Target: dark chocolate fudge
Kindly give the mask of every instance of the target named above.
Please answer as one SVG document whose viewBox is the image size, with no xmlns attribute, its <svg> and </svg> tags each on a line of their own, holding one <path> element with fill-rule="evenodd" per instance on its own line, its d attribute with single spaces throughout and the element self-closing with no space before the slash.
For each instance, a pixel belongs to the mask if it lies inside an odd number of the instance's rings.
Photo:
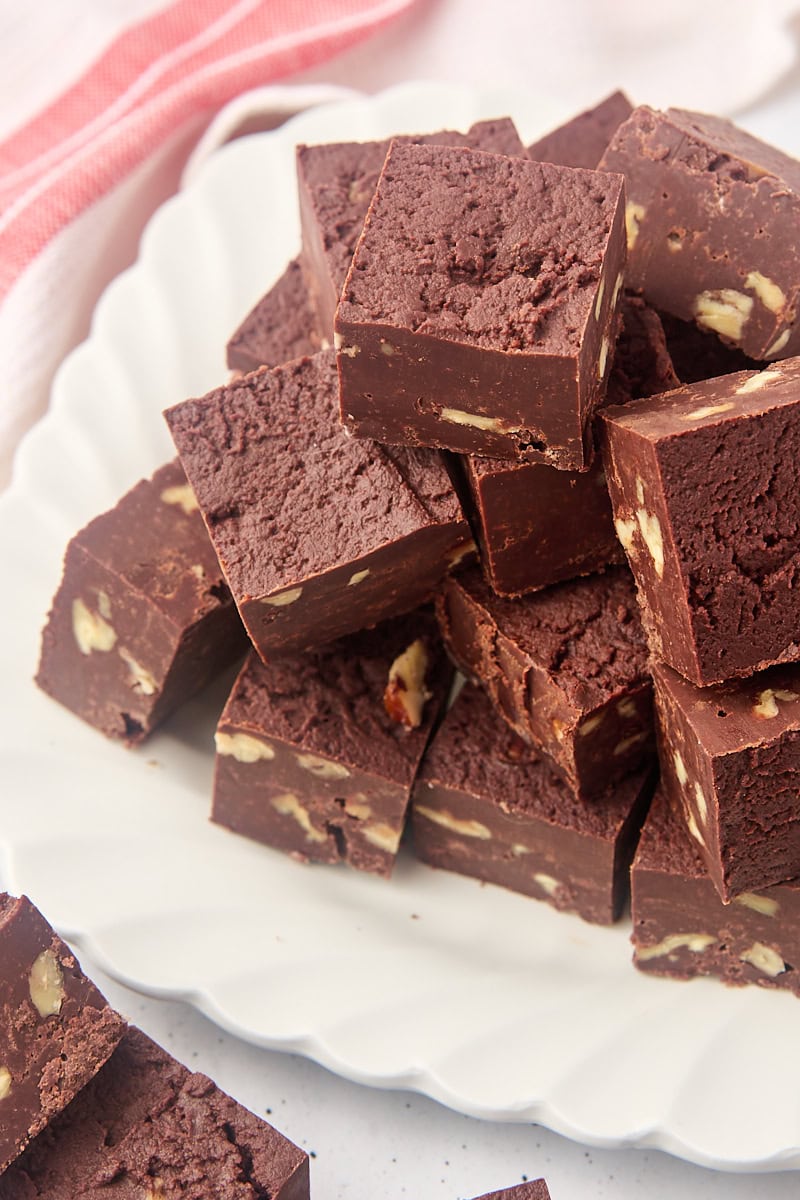
<svg viewBox="0 0 800 1200">
<path fill-rule="evenodd" d="M 309 1200 L 308 1156 L 271 1126 L 235 1102 L 204 1075 L 190 1072 L 136 1029 L 131 1029 L 94 1079 L 0 1179 L 0 1200 L 180 1200 Z"/>
<path fill-rule="evenodd" d="M 297 149 L 297 167 L 303 247 L 303 262 L 322 330 L 332 336 L 335 311 L 350 264 L 391 140 L 380 141 L 301 145 Z M 425 135 L 400 136 L 400 142 L 469 147 L 512 156 L 526 153 L 513 122 L 508 118 L 477 122 L 465 133 L 447 130 Z"/>
<path fill-rule="evenodd" d="M 375 444 L 349 438 L 338 421 L 336 372 L 332 350 L 273 369 L 255 372 L 200 399 L 185 401 L 165 414 L 244 624 L 262 658 L 313 647 L 426 602 L 449 567 L 474 545 L 440 455 L 431 451 L 389 451 Z"/>
<path fill-rule="evenodd" d="M 617 325 L 616 309 L 625 258 L 621 177 L 463 149 L 392 143 L 350 269 L 335 319 L 343 423 L 351 433 L 393 444 L 424 445 L 579 470 L 588 466 L 593 453 L 590 419 L 605 392 Z"/>
<path fill-rule="evenodd" d="M 800 359 L 773 364 L 761 373 L 737 373 L 602 411 L 606 440 L 606 472 L 617 532 L 636 576 L 645 627 L 654 654 L 700 686 L 748 674 L 778 662 L 800 660 L 798 609 L 800 598 L 800 490 L 797 486 L 797 465 L 800 460 Z"/>
<path fill-rule="evenodd" d="M 465 482 L 465 505 L 478 541 L 484 573 L 494 590 L 503 595 L 517 595 L 624 562 L 624 553 L 616 535 L 601 458 L 598 454 L 587 472 L 562 471 L 541 463 L 522 464 L 471 455 L 462 459 Z M 622 296 L 622 330 L 618 338 L 607 398 L 613 404 L 673 388 L 679 381 L 673 369 L 658 314 L 637 297 Z"/>
<path fill-rule="evenodd" d="M 566 583 L 514 600 L 494 595 L 476 567 L 446 581 L 437 599 L 437 613 L 448 650 L 461 671 L 485 687 L 502 716 L 518 734 L 544 751 L 571 786 L 583 796 L 595 796 L 653 754 L 652 694 L 644 635 L 639 621 L 633 581 L 625 567 Z"/>
<path fill-rule="evenodd" d="M 544 1179 L 525 1182 L 511 1187 L 475 1198 L 477 1200 L 550 1200 L 550 1194 Z"/>
<path fill-rule="evenodd" d="M 732 904 L 724 905 L 711 881 L 698 848 L 660 789 L 654 798 L 635 857 L 631 874 L 634 962 L 640 970 L 685 980 L 698 975 L 716 975 L 729 984 L 753 983 L 766 987 L 784 988 L 800 996 L 800 881 L 792 880 L 758 891 L 741 892 Z"/>
<path fill-rule="evenodd" d="M 692 322 L 685 321 L 662 312 L 660 317 L 669 354 L 679 381 L 685 385 L 744 370 L 760 369 L 763 364 L 751 359 L 740 350 L 723 342 L 714 332 L 702 329 Z"/>
<path fill-rule="evenodd" d="M 104 1064 L 125 1032 L 125 1022 L 108 1006 L 103 996 L 84 975 L 74 955 L 26 897 L 16 898 L 0 892 L 0 1173 L 59 1112 L 60 1113 Z"/>
<path fill-rule="evenodd" d="M 575 117 L 529 146 L 527 152 L 531 159 L 567 166 L 596 169 L 612 137 L 618 128 L 633 113 L 632 105 L 623 92 L 615 91 L 595 106 Z"/>
<path fill-rule="evenodd" d="M 753 137 L 722 118 L 676 109 L 660 112 L 641 106 L 619 127 L 600 163 L 600 168 L 625 174 L 628 253 L 627 287 L 640 290 L 654 306 L 713 332 L 759 361 L 800 353 L 800 325 L 796 325 L 800 270 L 800 162 Z"/>
<path fill-rule="evenodd" d="M 299 258 L 294 258 L 277 282 L 247 315 L 227 344 L 227 363 L 230 369 L 246 373 L 262 366 L 275 366 L 295 358 L 313 354 L 329 346 L 330 342 L 319 334 L 317 318 L 310 301 Z"/>
<path fill-rule="evenodd" d="M 158 470 L 151 479 L 138 483 L 114 508 L 93 520 L 71 540 L 66 552 L 63 577 L 43 633 L 37 684 L 48 694 L 109 737 L 118 738 L 130 745 L 140 742 L 173 711 L 239 657 L 245 650 L 246 638 L 197 507 L 197 501 L 177 459 Z"/>
<path fill-rule="evenodd" d="M 745 680 L 699 689 L 663 664 L 653 663 L 663 788 L 677 810 L 681 811 L 705 861 L 710 878 L 725 902 L 743 891 L 760 890 L 775 883 L 800 875 L 800 666 L 779 666 Z"/>
<path fill-rule="evenodd" d="M 627 895 L 629 867 L 649 797 L 649 773 L 645 770 L 620 782 L 595 805 L 582 802 L 538 751 L 521 740 L 503 721 L 484 692 L 467 683 L 449 711 L 426 754 L 414 791 L 412 806 L 414 843 L 417 855 L 426 863 L 497 884 L 542 900 L 561 910 L 573 911 L 589 922 L 609 924 L 619 916 Z"/>
<path fill-rule="evenodd" d="M 254 654 L 243 668 L 220 719 L 216 735 L 217 754 L 212 819 L 226 827 L 303 859 L 331 863 L 343 860 L 357 868 L 388 877 L 395 863 L 414 777 L 435 720 L 446 699 L 452 675 L 431 612 L 418 612 L 341 640 L 326 649 L 298 657 L 283 657 L 266 666 Z"/>
</svg>

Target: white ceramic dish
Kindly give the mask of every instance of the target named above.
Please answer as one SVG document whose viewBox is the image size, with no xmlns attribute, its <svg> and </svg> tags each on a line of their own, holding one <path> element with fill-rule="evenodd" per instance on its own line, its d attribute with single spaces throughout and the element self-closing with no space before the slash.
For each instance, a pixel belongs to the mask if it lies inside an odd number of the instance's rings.
<svg viewBox="0 0 800 1200">
<path fill-rule="evenodd" d="M 294 142 L 384 136 L 394 131 L 468 125 L 479 117 L 512 112 L 526 141 L 539 134 L 551 115 L 525 97 L 417 85 L 309 112 L 278 131 L 231 143 L 196 171 L 187 190 L 161 209 L 146 231 L 139 261 L 102 296 L 89 340 L 66 361 L 55 385 L 51 411 L 20 448 L 13 487 L 0 501 L 0 554 L 4 579 L 3 603 L 0 834 L 6 885 L 29 894 L 57 926 L 108 972 L 143 992 L 182 997 L 244 1039 L 309 1055 L 347 1077 L 378 1086 L 418 1089 L 463 1112 L 497 1120 L 536 1121 L 585 1142 L 612 1146 L 653 1145 L 699 1163 L 737 1171 L 800 1167 L 800 1002 L 786 994 L 726 989 L 714 981 L 679 984 L 642 977 L 630 967 L 629 926 L 598 930 L 534 902 L 402 859 L 391 884 L 336 868 L 306 868 L 208 823 L 212 728 L 224 690 L 193 703 L 137 753 L 112 745 L 37 692 L 32 683 L 39 634 L 69 535 L 174 453 L 159 411 L 224 379 L 224 340 L 299 247 L 292 157 Z"/>
</svg>

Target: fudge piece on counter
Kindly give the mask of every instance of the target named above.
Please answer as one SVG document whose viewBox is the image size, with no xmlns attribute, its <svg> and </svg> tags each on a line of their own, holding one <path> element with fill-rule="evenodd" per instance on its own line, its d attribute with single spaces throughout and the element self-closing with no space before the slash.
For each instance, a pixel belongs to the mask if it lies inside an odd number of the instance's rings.
<svg viewBox="0 0 800 1200">
<path fill-rule="evenodd" d="M 660 112 L 641 106 L 619 127 L 601 161 L 600 169 L 625 174 L 628 263 L 626 286 L 640 290 L 655 307 L 714 332 L 758 361 L 800 353 L 800 324 L 796 324 L 800 278 L 800 162 L 718 117 L 677 109 Z"/>
<path fill-rule="evenodd" d="M 711 879 L 725 903 L 741 892 L 757 890 L 800 875 L 800 666 L 778 666 L 750 678 L 700 689 L 661 663 L 652 664 L 663 787 L 674 806 L 681 812 L 705 862 Z"/>
<path fill-rule="evenodd" d="M 312 307 L 299 258 L 294 258 L 281 277 L 244 319 L 227 344 L 227 364 L 230 369 L 246 373 L 262 366 L 274 366 L 295 358 L 313 354 L 329 346 L 330 342 L 319 334 L 316 314 Z"/>
<path fill-rule="evenodd" d="M 668 351 L 678 380 L 685 385 L 739 371 L 760 369 L 763 364 L 750 358 L 740 350 L 723 342 L 715 333 L 700 328 L 692 322 L 682 320 L 662 311 L 660 317 Z"/>
<path fill-rule="evenodd" d="M 335 311 L 357 242 L 392 139 L 380 141 L 301 145 L 297 149 L 297 167 L 304 265 L 322 330 L 332 337 Z M 512 119 L 501 118 L 476 123 L 465 133 L 447 130 L 434 133 L 398 137 L 401 142 L 468 147 L 513 156 L 526 154 Z"/>
<path fill-rule="evenodd" d="M 423 445 L 578 470 L 588 466 L 592 456 L 591 416 L 604 395 L 618 326 L 617 307 L 625 250 L 621 177 L 463 149 L 392 143 L 358 244 L 335 317 L 342 420 L 350 432 L 392 444 Z"/>
<path fill-rule="evenodd" d="M 429 599 L 442 577 L 474 544 L 440 455 L 432 451 L 388 450 L 373 443 L 349 438 L 338 420 L 336 372 L 333 351 L 257 372 L 166 411 L 166 418 L 244 623 L 261 657 L 311 648 L 415 607 Z"/>
<path fill-rule="evenodd" d="M 729 984 L 757 983 L 762 986 L 784 988 L 800 996 L 800 880 L 787 881 L 759 891 L 742 892 L 730 905 L 723 904 L 708 873 L 699 850 L 660 788 L 654 798 L 641 835 L 631 873 L 631 889 L 633 960 L 639 970 L 686 980 L 698 975 L 716 975 Z"/>
<path fill-rule="evenodd" d="M 71 540 L 66 551 L 63 576 L 44 630 L 36 683 L 53 698 L 105 734 L 131 745 L 141 742 L 162 721 L 245 652 L 246 637 L 199 512 L 195 496 L 177 459 L 129 491 L 114 508 L 93 520 Z"/>
<path fill-rule="evenodd" d="M 522 1183 L 476 1198 L 476 1200 L 550 1200 L 550 1195 L 545 1179 L 536 1180 Z"/>
<path fill-rule="evenodd" d="M 348 637 L 323 650 L 301 656 L 280 658 L 265 666 L 254 653 L 241 671 L 219 721 L 212 815 L 214 822 L 303 859 L 331 863 L 344 860 L 354 867 L 388 877 L 392 870 L 403 830 L 412 785 L 434 722 L 446 700 L 452 675 L 431 611 L 420 611 Z"/>
<path fill-rule="evenodd" d="M 529 146 L 527 152 L 531 159 L 567 166 L 591 169 L 596 169 L 612 137 L 618 128 L 632 113 L 633 107 L 625 94 L 618 89 L 593 107 L 581 113 Z"/>
<path fill-rule="evenodd" d="M 760 373 L 737 373 L 603 411 L 606 474 L 618 534 L 636 576 L 645 627 L 653 654 L 701 686 L 749 674 L 778 662 L 800 660 L 800 632 L 797 615 L 800 598 L 800 490 L 797 486 L 797 464 L 800 460 L 800 358 L 772 365 Z"/>
<path fill-rule="evenodd" d="M 572 788 L 584 797 L 595 796 L 653 755 L 652 693 L 645 638 L 639 621 L 634 584 L 627 570 L 621 567 L 563 584 L 515 600 L 494 595 L 476 566 L 444 583 L 437 598 L 437 613 L 447 648 L 458 667 L 474 681 L 481 682 L 505 721 L 522 737 L 544 751 Z"/>
<path fill-rule="evenodd" d="M 414 844 L 417 855 L 427 863 L 502 886 L 545 901 L 560 910 L 573 911 L 589 922 L 610 924 L 620 915 L 627 895 L 629 867 L 649 797 L 651 771 L 644 769 L 614 786 L 598 803 L 587 804 L 576 796 L 543 755 L 520 739 L 504 722 L 483 691 L 467 683 L 445 717 L 426 754 L 413 792 L 412 809 Z"/>
<path fill-rule="evenodd" d="M 625 559 L 615 531 L 601 458 L 598 454 L 587 472 L 562 471 L 541 463 L 522 464 L 470 455 L 462 459 L 465 482 L 463 499 L 480 547 L 482 568 L 493 589 L 502 595 L 516 595 L 581 575 L 590 574 Z M 617 404 L 678 386 L 659 316 L 638 297 L 622 296 L 622 325 L 609 382 L 607 401 Z"/>
<path fill-rule="evenodd" d="M 0 1013 L 3 1019 L 0 1040 L 0 1173 L 24 1148 L 73 1098 L 103 1065 L 125 1032 L 125 1024 L 83 973 L 76 958 L 28 899 L 0 893 Z"/>
<path fill-rule="evenodd" d="M 0 1178 L 0 1200 L 102 1200 L 113 1195 L 121 1200 L 258 1200 L 309 1200 L 308 1155 L 272 1127 L 225 1094 L 205 1075 L 190 1072 L 137 1029 L 131 1028 L 95 1078 Z"/>
</svg>

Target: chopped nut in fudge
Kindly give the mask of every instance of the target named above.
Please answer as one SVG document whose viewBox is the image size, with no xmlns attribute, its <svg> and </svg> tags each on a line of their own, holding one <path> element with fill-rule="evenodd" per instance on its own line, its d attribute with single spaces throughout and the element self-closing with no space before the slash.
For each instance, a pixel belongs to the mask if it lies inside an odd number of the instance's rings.
<svg viewBox="0 0 800 1200">
<path fill-rule="evenodd" d="M 631 873 L 634 963 L 640 970 L 684 980 L 700 975 L 717 976 L 730 985 L 753 983 L 765 987 L 786 989 L 800 996 L 800 880 L 787 881 L 759 891 L 742 892 L 728 905 L 723 904 L 708 872 L 697 843 L 692 840 L 682 820 L 660 789 L 654 798 L 642 832 Z"/>
<path fill-rule="evenodd" d="M 461 671 L 484 686 L 504 719 L 521 736 L 541 749 L 573 788 L 585 797 L 605 792 L 610 783 L 633 770 L 653 754 L 652 697 L 645 638 L 639 621 L 633 581 L 625 567 L 564 583 L 516 600 L 494 595 L 475 566 L 446 582 L 437 598 L 437 613 L 448 650 Z"/>
<path fill-rule="evenodd" d="M 262 366 L 275 366 L 295 358 L 313 354 L 329 347 L 330 342 L 319 334 L 317 318 L 310 301 L 299 259 L 294 258 L 281 277 L 244 319 L 227 344 L 227 363 L 230 369 L 246 373 Z"/>
<path fill-rule="evenodd" d="M 706 685 L 753 672 L 779 662 L 800 660 L 800 634 L 797 615 L 800 598 L 800 490 L 797 486 L 797 465 L 800 460 L 800 358 L 773 364 L 760 373 L 737 373 L 603 411 L 606 471 L 617 531 L 636 577 L 646 632 L 654 655 L 697 684 Z"/>
<path fill-rule="evenodd" d="M 424 445 L 579 470 L 588 466 L 593 454 L 590 419 L 605 393 L 617 323 L 616 311 L 625 259 L 621 177 L 463 149 L 392 143 L 335 315 L 342 420 L 351 433 L 393 444 Z"/>
<path fill-rule="evenodd" d="M 617 784 L 597 804 L 587 804 L 577 797 L 543 755 L 520 739 L 505 723 L 484 692 L 467 683 L 445 717 L 426 754 L 414 790 L 412 806 L 414 844 L 417 855 L 431 865 L 481 879 L 542 900 L 561 910 L 573 911 L 589 922 L 609 924 L 619 916 L 627 895 L 628 871 L 650 794 L 650 773 L 645 769 Z"/>
<path fill-rule="evenodd" d="M 303 859 L 330 863 L 344 860 L 352 866 L 388 877 L 392 871 L 402 834 L 413 781 L 435 721 L 445 701 L 452 676 L 432 613 L 418 612 L 350 636 L 325 649 L 302 656 L 280 658 L 266 666 L 253 654 L 242 670 L 219 721 L 216 737 L 217 753 L 212 818 L 215 822 Z"/>
<path fill-rule="evenodd" d="M 613 135 L 621 124 L 632 114 L 632 105 L 624 93 L 618 90 L 612 93 L 596 105 L 578 115 L 529 146 L 527 152 L 531 159 L 567 166 L 591 169 L 596 169 Z"/>
<path fill-rule="evenodd" d="M 133 745 L 141 741 L 173 711 L 244 654 L 246 638 L 191 489 L 177 459 L 129 491 L 114 508 L 93 520 L 71 540 L 66 552 L 63 577 L 43 633 L 37 684 L 53 698 L 108 736 Z"/>
<path fill-rule="evenodd" d="M 170 409 L 165 414 L 227 580 L 252 641 L 262 657 L 312 648 L 428 601 L 443 575 L 473 544 L 441 456 L 433 451 L 388 450 L 373 443 L 348 438 L 338 419 L 336 370 L 332 350 L 269 370 L 263 370 Z"/>
<path fill-rule="evenodd" d="M 758 361 L 800 353 L 800 326 L 796 323 L 800 277 L 800 162 L 718 117 L 677 109 L 661 112 L 642 106 L 619 127 L 601 161 L 600 168 L 625 175 L 628 263 L 626 286 L 640 290 L 656 308 L 710 330 Z"/>
<path fill-rule="evenodd" d="M 694 686 L 664 664 L 653 664 L 663 788 L 677 811 L 681 812 L 706 864 L 710 879 L 725 902 L 744 891 L 754 891 L 800 875 L 800 665 L 779 666 L 746 679 L 704 688 Z"/>
<path fill-rule="evenodd" d="M 3 1018 L 0 1040 L 0 1173 L 35 1136 L 62 1111 L 105 1063 L 125 1032 L 125 1024 L 82 971 L 75 956 L 26 897 L 17 898 L 0 893 L 0 1012 Z"/>
</svg>

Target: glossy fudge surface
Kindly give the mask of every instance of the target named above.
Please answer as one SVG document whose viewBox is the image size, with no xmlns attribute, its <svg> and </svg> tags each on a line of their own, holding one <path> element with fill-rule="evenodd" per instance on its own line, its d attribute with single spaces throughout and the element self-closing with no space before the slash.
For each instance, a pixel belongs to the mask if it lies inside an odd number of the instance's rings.
<svg viewBox="0 0 800 1200">
<path fill-rule="evenodd" d="M 446 581 L 437 599 L 437 613 L 448 650 L 462 671 L 485 687 L 502 716 L 519 735 L 542 749 L 573 788 L 586 796 L 601 794 L 614 781 L 637 767 L 653 753 L 652 698 L 645 638 L 639 621 L 633 581 L 625 567 L 565 583 L 516 600 L 495 596 L 476 567 Z"/>
<path fill-rule="evenodd" d="M 700 689 L 664 665 L 655 663 L 653 669 L 656 697 L 663 787 L 677 811 L 681 812 L 706 864 L 711 879 L 723 900 L 800 875 L 800 666 L 778 666 L 750 678 Z"/>
<path fill-rule="evenodd" d="M 301 356 L 311 355 L 329 346 L 330 342 L 319 334 L 316 314 L 312 307 L 299 259 L 295 257 L 272 288 L 264 295 L 244 319 L 227 344 L 227 363 L 230 369 L 246 373 L 262 366 L 275 366 Z"/>
<path fill-rule="evenodd" d="M 628 98 L 620 91 L 615 91 L 591 108 L 578 115 L 529 146 L 527 151 L 530 158 L 566 166 L 596 169 L 615 131 L 630 115 L 633 110 Z"/>
<path fill-rule="evenodd" d="M 425 757 L 415 789 L 412 807 L 415 850 L 426 863 L 503 886 L 542 900 L 561 910 L 573 911 L 589 922 L 609 924 L 619 916 L 626 899 L 628 870 L 649 796 L 648 772 L 639 772 L 617 785 L 598 804 L 586 804 L 572 792 L 543 755 L 522 741 L 503 721 L 484 692 L 467 683 L 448 712 Z"/>
<path fill-rule="evenodd" d="M 593 453 L 589 419 L 605 393 L 617 327 L 617 306 L 625 257 L 621 178 L 470 150 L 394 144 L 389 151 L 337 311 L 336 324 L 342 419 L 350 432 L 394 444 L 427 445 L 523 461 L 543 461 L 565 469 L 585 469 Z"/>
<path fill-rule="evenodd" d="M 712 331 L 757 360 L 796 355 L 800 350 L 800 327 L 796 322 L 800 273 L 800 162 L 718 117 L 677 109 L 660 112 L 641 106 L 619 127 L 600 163 L 600 168 L 625 174 L 629 261 L 625 285 L 640 290 L 654 306 Z"/>
<path fill-rule="evenodd" d="M 321 330 L 332 336 L 335 310 L 391 140 L 302 145 L 297 148 L 297 165 L 304 262 L 313 304 L 318 314 Z M 525 155 L 525 150 L 513 123 L 509 118 L 476 122 L 466 133 L 449 130 L 399 137 L 400 142 L 462 146 L 508 155 Z"/>
<path fill-rule="evenodd" d="M 435 720 L 446 699 L 452 676 L 431 612 L 418 612 L 351 636 L 323 650 L 296 658 L 285 657 L 265 666 L 254 654 L 241 672 L 220 719 L 216 736 L 217 752 L 212 820 L 307 861 L 341 862 L 388 877 L 394 865 L 415 775 Z"/>
<path fill-rule="evenodd" d="M 276 1130 L 228 1097 L 206 1076 L 190 1072 L 138 1030 L 130 1029 L 106 1065 L 65 1111 L 39 1137 L 0 1180 L 0 1200 L 124 1200 L 208 1200 L 212 1197 L 239 1200 L 309 1200 L 308 1156 Z"/>
<path fill-rule="evenodd" d="M 797 613 L 800 600 L 800 493 L 796 481 L 800 449 L 800 360 L 793 359 L 757 373 L 737 373 L 603 411 L 606 472 L 618 533 L 637 581 L 646 630 L 653 654 L 701 686 L 800 658 Z"/>
<path fill-rule="evenodd" d="M 644 827 L 631 872 L 634 963 L 642 971 L 685 979 L 700 975 L 718 976 L 728 984 L 754 983 L 761 986 L 784 988 L 800 996 L 800 979 L 797 965 L 800 960 L 800 882 L 794 879 L 756 892 L 743 892 L 729 905 L 723 904 L 708 873 L 697 845 L 662 792 L 656 794 Z"/>
<path fill-rule="evenodd" d="M 141 481 L 110 511 L 94 519 L 69 542 L 63 576 L 45 627 L 36 682 L 43 690 L 106 735 L 133 745 L 143 740 L 168 715 L 244 653 L 246 637 L 186 476 L 177 460 L 158 470 L 150 480 Z"/>
<path fill-rule="evenodd" d="M 74 955 L 26 897 L 16 898 L 0 892 L 0 1173 L 24 1149 L 28 1142 L 62 1111 L 103 1065 L 125 1032 L 125 1022 L 107 1004 L 104 998 L 83 973 Z"/>
<path fill-rule="evenodd" d="M 165 414 L 245 626 L 262 658 L 311 648 L 414 607 L 428 599 L 452 563 L 471 545 L 471 537 L 440 455 L 431 451 L 388 450 L 374 443 L 350 439 L 338 421 L 336 373 L 332 350 L 270 370 L 263 370 L 169 410 Z"/>
</svg>

